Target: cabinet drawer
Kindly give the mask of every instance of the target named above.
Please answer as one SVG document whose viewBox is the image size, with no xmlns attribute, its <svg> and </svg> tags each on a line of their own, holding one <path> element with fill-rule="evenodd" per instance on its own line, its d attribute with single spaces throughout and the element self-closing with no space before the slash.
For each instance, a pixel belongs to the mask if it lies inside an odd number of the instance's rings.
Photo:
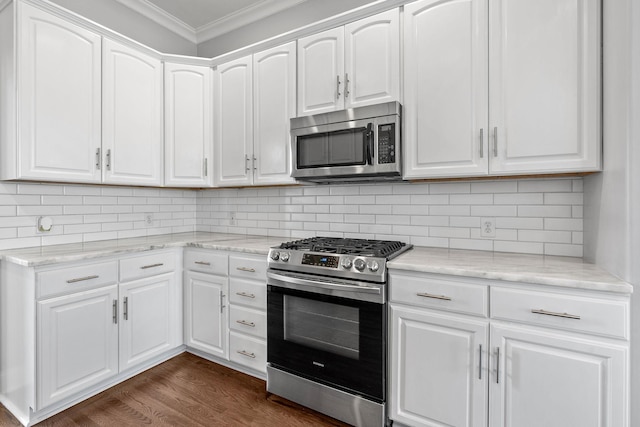
<svg viewBox="0 0 640 427">
<path fill-rule="evenodd" d="M 231 305 L 230 309 L 229 326 L 230 329 L 255 336 L 259 338 L 266 339 L 266 313 L 262 311 Z"/>
<path fill-rule="evenodd" d="M 226 276 L 228 271 L 227 267 L 228 259 L 227 254 L 213 251 L 193 250 L 187 250 L 184 254 L 184 268 L 188 270 L 197 271 Z"/>
<path fill-rule="evenodd" d="M 429 277 L 423 277 L 400 274 L 390 274 L 390 301 L 425 307 L 486 317 L 488 313 L 488 288 L 484 285 L 468 284 L 451 280 Z"/>
<path fill-rule="evenodd" d="M 627 339 L 629 335 L 629 306 L 627 302 L 601 299 L 579 295 L 550 293 L 528 290 L 491 287 L 491 318 L 514 321 L 543 326 L 555 327 L 571 331 L 582 332 Z"/>
<path fill-rule="evenodd" d="M 175 255 L 173 251 L 171 252 L 152 252 L 147 255 L 130 257 L 125 258 L 120 260 L 120 281 L 123 282 L 175 271 Z"/>
<path fill-rule="evenodd" d="M 266 341 L 260 340 L 230 331 L 230 337 L 229 341 L 230 345 L 230 360 L 241 365 L 246 366 L 254 370 L 264 373 L 266 372 Z"/>
<path fill-rule="evenodd" d="M 264 281 L 266 280 L 267 256 L 229 255 L 229 275 L 232 276 Z"/>
<path fill-rule="evenodd" d="M 229 299 L 231 303 L 244 305 L 261 310 L 266 310 L 266 282 L 261 282 L 236 278 L 230 278 L 230 294 Z"/>
<path fill-rule="evenodd" d="M 53 295 L 71 293 L 99 287 L 116 283 L 118 279 L 118 268 L 117 261 L 109 261 L 107 262 L 95 263 L 78 266 L 72 266 L 66 265 L 54 270 L 42 271 L 36 272 L 36 297 L 41 298 Z"/>
</svg>

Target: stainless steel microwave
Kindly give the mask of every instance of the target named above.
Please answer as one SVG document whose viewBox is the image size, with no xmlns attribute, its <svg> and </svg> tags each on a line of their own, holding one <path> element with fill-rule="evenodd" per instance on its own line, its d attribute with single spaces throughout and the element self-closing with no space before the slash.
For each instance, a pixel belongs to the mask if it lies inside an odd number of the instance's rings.
<svg viewBox="0 0 640 427">
<path fill-rule="evenodd" d="M 381 179 L 401 179 L 402 152 L 401 135 L 401 105 L 397 101 L 304 117 L 290 119 L 292 139 L 291 145 L 293 166 L 291 176 L 297 179 L 318 182 L 343 181 L 369 181 Z"/>
</svg>

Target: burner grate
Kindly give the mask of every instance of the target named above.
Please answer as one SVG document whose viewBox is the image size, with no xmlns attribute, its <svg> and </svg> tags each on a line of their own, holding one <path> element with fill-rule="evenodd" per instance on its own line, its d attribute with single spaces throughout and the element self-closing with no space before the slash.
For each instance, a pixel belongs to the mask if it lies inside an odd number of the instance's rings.
<svg viewBox="0 0 640 427">
<path fill-rule="evenodd" d="M 402 250 L 407 244 L 397 241 L 358 239 L 343 238 L 323 237 L 319 236 L 280 244 L 280 249 L 303 250 L 323 253 L 346 254 L 389 258 L 393 254 Z"/>
</svg>

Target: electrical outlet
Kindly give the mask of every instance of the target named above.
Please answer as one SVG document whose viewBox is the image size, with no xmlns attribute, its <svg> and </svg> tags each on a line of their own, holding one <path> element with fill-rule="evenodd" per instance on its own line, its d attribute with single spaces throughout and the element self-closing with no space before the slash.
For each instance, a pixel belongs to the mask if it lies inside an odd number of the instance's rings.
<svg viewBox="0 0 640 427">
<path fill-rule="evenodd" d="M 146 226 L 152 226 L 153 224 L 153 215 L 149 213 L 147 215 L 146 213 L 144 218 Z"/>
<path fill-rule="evenodd" d="M 482 237 L 491 238 L 496 236 L 495 223 L 495 218 L 481 218 L 481 225 L 480 236 Z"/>
</svg>

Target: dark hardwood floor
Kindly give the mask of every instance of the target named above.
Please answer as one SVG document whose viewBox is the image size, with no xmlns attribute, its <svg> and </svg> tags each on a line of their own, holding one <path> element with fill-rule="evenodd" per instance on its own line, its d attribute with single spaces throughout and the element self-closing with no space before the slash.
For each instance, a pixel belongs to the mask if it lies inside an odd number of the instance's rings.
<svg viewBox="0 0 640 427">
<path fill-rule="evenodd" d="M 39 427 L 70 426 L 131 426 L 154 425 L 187 426 L 267 426 L 287 427 L 308 426 L 348 426 L 343 423 L 273 395 L 267 395 L 264 381 L 208 361 L 188 353 L 184 353 L 166 362 L 109 389 L 38 424 Z M 0 426 L 20 426 L 19 422 L 0 404 Z"/>
</svg>

